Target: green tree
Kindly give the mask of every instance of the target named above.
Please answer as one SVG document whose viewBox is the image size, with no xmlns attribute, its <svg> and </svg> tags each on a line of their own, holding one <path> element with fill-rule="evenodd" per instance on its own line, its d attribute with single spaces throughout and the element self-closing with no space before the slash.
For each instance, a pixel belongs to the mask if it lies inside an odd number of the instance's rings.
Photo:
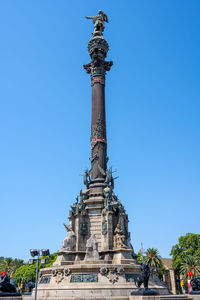
<svg viewBox="0 0 200 300">
<path fill-rule="evenodd" d="M 1 272 L 5 272 L 10 275 L 11 275 L 11 274 L 13 271 L 13 259 L 10 257 L 6 258 L 3 258 L 0 263 L 0 270 Z"/>
<path fill-rule="evenodd" d="M 13 273 L 15 273 L 18 268 L 24 265 L 24 260 L 15 258 L 13 261 L 13 266 L 12 270 L 13 268 Z"/>
<path fill-rule="evenodd" d="M 172 255 L 172 264 L 173 268 L 180 272 L 180 269 L 182 264 L 185 260 L 187 256 L 192 255 L 190 256 L 200 257 L 200 235 L 198 234 L 188 233 L 184 236 L 180 236 L 178 243 L 172 247 L 170 255 Z"/>
<path fill-rule="evenodd" d="M 53 266 L 52 265 L 56 260 L 58 256 L 58 254 L 56 253 L 54 253 L 48 256 L 47 257 L 48 261 L 46 265 L 44 265 L 45 268 L 49 267 Z"/>
<path fill-rule="evenodd" d="M 14 276 L 13 277 L 16 283 L 19 284 L 22 282 L 20 281 L 26 282 L 32 275 L 33 280 L 35 280 L 36 270 L 36 263 L 32 265 L 27 264 L 22 266 L 18 268 L 14 274 Z"/>
<path fill-rule="evenodd" d="M 200 257 L 199 257 L 195 255 L 187 255 L 184 260 L 180 267 L 180 271 L 182 275 L 183 274 L 185 281 L 187 277 L 187 272 L 192 271 L 193 273 L 193 277 L 196 277 L 200 275 Z"/>
<path fill-rule="evenodd" d="M 199 258 L 200 260 L 200 246 L 195 252 L 195 256 Z"/>
<path fill-rule="evenodd" d="M 146 256 L 144 257 L 144 261 L 151 267 L 160 269 L 162 265 L 162 262 L 158 249 L 154 248 L 148 248 L 146 252 Z"/>
<path fill-rule="evenodd" d="M 151 271 L 158 275 L 160 279 L 162 279 L 164 271 L 165 271 L 165 267 L 163 263 L 159 254 L 159 251 L 155 248 L 148 248 L 146 252 L 144 253 L 147 255 L 144 255 L 139 251 L 137 255 L 137 259 L 140 264 L 144 261 L 151 267 Z"/>
<path fill-rule="evenodd" d="M 24 282 L 26 282 L 32 275 L 32 277 L 35 282 L 36 273 L 36 269 L 37 265 L 35 261 L 35 263 L 31 265 L 30 264 L 26 264 L 18 268 L 14 274 L 14 276 L 13 277 L 16 282 L 16 283 L 20 284 L 22 280 Z M 58 255 L 55 253 L 46 257 L 48 261 L 47 264 L 43 265 L 42 265 L 40 261 L 39 265 L 39 270 L 42 268 L 50 267 L 56 259 Z M 45 257 L 40 257 L 43 258 Z"/>
<path fill-rule="evenodd" d="M 143 260 L 143 256 L 140 251 L 139 253 L 138 251 L 137 257 L 137 261 L 141 264 Z"/>
</svg>

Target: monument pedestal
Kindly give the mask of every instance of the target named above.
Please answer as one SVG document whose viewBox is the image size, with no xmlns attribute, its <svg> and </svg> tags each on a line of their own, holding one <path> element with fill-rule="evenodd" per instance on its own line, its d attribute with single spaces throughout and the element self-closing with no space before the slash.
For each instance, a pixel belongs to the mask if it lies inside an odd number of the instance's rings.
<svg viewBox="0 0 200 300">
<path fill-rule="evenodd" d="M 58 258 L 52 267 L 40 270 L 37 299 L 40 300 L 91 299 L 129 299 L 131 292 L 138 289 L 135 284 L 135 280 L 141 272 L 141 268 L 136 259 L 130 238 L 130 233 L 128 230 L 128 216 L 124 207 L 114 192 L 114 182 L 116 178 L 113 177 L 112 167 L 107 168 L 107 146 L 106 131 L 105 108 L 105 73 L 110 70 L 113 61 L 105 61 L 109 47 L 103 36 L 104 25 L 104 21 L 107 21 L 107 16 L 100 10 L 98 16 L 92 17 L 95 24 L 95 29 L 93 35 L 88 44 L 88 50 L 92 61 L 84 67 L 87 73 L 91 75 L 92 97 L 91 145 L 91 170 L 85 170 L 83 177 L 86 188 L 84 191 L 80 190 L 80 195 L 76 197 L 76 201 L 71 207 L 69 214 L 70 226 L 65 225 L 68 233 L 63 242 L 62 248 L 58 253 Z M 155 290 L 160 294 L 168 294 L 167 288 L 160 283 L 155 283 L 150 280 L 149 287 Z"/>
<path fill-rule="evenodd" d="M 117 251 L 119 252 L 110 251 L 102 253 L 106 257 L 117 255 L 120 263 L 117 263 L 112 260 L 90 260 L 84 261 L 75 259 L 73 262 L 68 260 L 66 262 L 63 258 L 60 262 L 60 257 L 65 255 L 78 257 L 84 253 L 67 253 L 62 250 L 56 262 L 52 268 L 41 269 L 37 295 L 38 300 L 53 299 L 63 300 L 72 299 L 128 299 L 132 292 L 137 292 L 138 290 L 134 281 L 141 271 L 140 265 L 136 262 L 134 258 L 130 259 L 131 258 L 126 259 L 123 252 Z M 159 285 L 149 281 L 149 288 L 152 289 L 161 295 L 167 295 L 168 291 L 166 287 L 160 283 Z M 128 254 L 131 254 L 130 249 Z"/>
</svg>

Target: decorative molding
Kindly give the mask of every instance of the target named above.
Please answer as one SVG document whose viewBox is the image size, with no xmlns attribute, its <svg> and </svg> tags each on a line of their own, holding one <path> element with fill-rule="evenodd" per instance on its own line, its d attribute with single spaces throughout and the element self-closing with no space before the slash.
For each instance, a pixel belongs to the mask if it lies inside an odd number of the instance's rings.
<svg viewBox="0 0 200 300">
<path fill-rule="evenodd" d="M 91 131 L 91 143 L 94 143 L 96 139 L 100 139 L 104 140 L 106 132 L 105 127 L 105 121 L 103 117 L 99 114 L 97 118 L 96 122 Z"/>
<path fill-rule="evenodd" d="M 71 270 L 68 268 L 67 268 L 64 270 L 65 276 L 69 276 L 71 274 Z"/>
<path fill-rule="evenodd" d="M 64 278 L 64 270 L 62 269 L 53 269 L 52 272 L 53 277 L 55 277 L 55 281 L 58 285 Z"/>
<path fill-rule="evenodd" d="M 116 268 L 112 267 L 109 268 L 103 267 L 101 268 L 100 269 L 100 273 L 102 276 L 106 276 L 110 282 L 114 284 L 114 283 L 118 281 L 120 275 L 121 277 L 124 273 L 124 268 L 120 267 Z"/>
<path fill-rule="evenodd" d="M 122 267 L 118 267 L 116 271 L 118 275 L 123 275 L 124 273 L 124 268 Z"/>
<path fill-rule="evenodd" d="M 108 273 L 108 269 L 105 267 L 101 267 L 100 270 L 100 274 L 104 276 L 106 276 Z"/>
<path fill-rule="evenodd" d="M 106 40 L 101 37 L 94 37 L 89 41 L 88 45 L 88 49 L 90 56 L 92 60 L 89 64 L 86 64 L 83 66 L 87 73 L 91 74 L 92 84 L 92 85 L 97 82 L 105 85 L 105 77 L 106 71 L 109 71 L 114 62 L 110 61 L 105 61 L 105 58 L 109 49 L 108 42 L 107 44 Z M 94 78 L 102 78 L 97 80 Z"/>
<path fill-rule="evenodd" d="M 103 77 L 93 77 L 91 81 L 91 83 L 92 87 L 95 83 L 99 83 L 100 84 L 105 85 L 105 78 Z"/>
<path fill-rule="evenodd" d="M 109 50 L 109 46 L 107 42 L 104 38 L 98 37 L 93 37 L 95 38 L 91 38 L 88 44 L 88 51 L 91 57 L 92 57 L 95 52 L 96 54 L 97 48 L 102 53 L 105 58 L 107 54 L 107 53 Z"/>
</svg>

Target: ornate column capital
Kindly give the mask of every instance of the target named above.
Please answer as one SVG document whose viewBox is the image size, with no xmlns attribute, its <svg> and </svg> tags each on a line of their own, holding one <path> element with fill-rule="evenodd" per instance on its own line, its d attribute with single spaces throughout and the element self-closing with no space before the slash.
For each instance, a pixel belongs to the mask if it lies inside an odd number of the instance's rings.
<svg viewBox="0 0 200 300">
<path fill-rule="evenodd" d="M 88 74 L 91 74 L 92 85 L 96 84 L 94 83 L 99 83 L 105 85 L 105 77 L 106 71 L 109 71 L 114 62 L 110 61 L 105 61 L 109 47 L 107 41 L 102 37 L 104 36 L 93 36 L 90 40 L 88 44 L 88 51 L 90 55 L 91 59 L 90 63 L 83 66 Z"/>
</svg>

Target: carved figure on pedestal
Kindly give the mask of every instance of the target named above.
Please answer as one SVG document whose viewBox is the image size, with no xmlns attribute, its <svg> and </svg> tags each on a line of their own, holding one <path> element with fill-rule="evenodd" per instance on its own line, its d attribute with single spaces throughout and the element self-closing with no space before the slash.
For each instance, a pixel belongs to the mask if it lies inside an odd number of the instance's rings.
<svg viewBox="0 0 200 300">
<path fill-rule="evenodd" d="M 88 190 L 89 186 L 89 185 L 91 181 L 90 175 L 91 171 L 92 170 L 88 171 L 88 169 L 86 169 L 84 175 L 80 175 L 83 176 L 84 185 L 87 187 Z"/>
<path fill-rule="evenodd" d="M 200 294 L 200 276 L 196 276 L 198 277 L 193 278 L 190 283 L 191 283 L 192 289 L 191 295 L 192 294 Z"/>
<path fill-rule="evenodd" d="M 105 27 L 104 22 L 108 22 L 108 20 L 107 16 L 102 10 L 98 10 L 98 14 L 99 15 L 90 17 L 86 16 L 87 19 L 92 19 L 94 24 L 94 36 L 95 34 L 95 33 L 99 33 L 99 35 L 102 35 L 102 31 L 103 32 Z"/>
<path fill-rule="evenodd" d="M 80 203 L 79 200 L 79 196 L 76 197 L 76 201 L 71 207 L 71 209 L 69 213 L 69 217 L 71 218 L 78 215 L 85 209 L 85 205 L 84 200 L 88 199 L 89 189 L 87 189 L 82 192 L 82 190 L 80 190 Z"/>
<path fill-rule="evenodd" d="M 69 216 L 71 217 L 76 216 L 78 213 L 78 203 L 79 197 L 77 194 L 76 198 L 76 202 L 71 206 L 71 211 L 70 209 Z"/>
<path fill-rule="evenodd" d="M 105 182 L 108 186 L 110 183 L 110 174 L 109 170 L 106 170 L 105 175 L 106 176 L 105 178 Z M 112 186 L 111 185 L 111 187 L 112 187 Z"/>
<path fill-rule="evenodd" d="M 143 283 L 144 285 L 144 289 L 147 290 L 148 288 L 148 283 L 150 275 L 150 269 L 148 265 L 144 262 L 142 262 L 141 267 L 141 272 L 140 276 L 139 276 L 135 279 L 135 283 L 138 288 L 140 288 Z"/>
<path fill-rule="evenodd" d="M 5 274 L 1 276 L 0 283 L 0 292 L 3 296 L 4 293 L 8 293 L 11 294 L 10 297 L 13 294 L 14 297 L 16 293 L 16 289 L 14 285 L 10 283 L 10 279 L 8 275 L 6 274 Z"/>
<path fill-rule="evenodd" d="M 110 204 L 112 200 L 112 190 L 108 187 L 107 186 L 104 190 L 104 208 L 107 210 L 111 209 L 110 208 Z"/>
<path fill-rule="evenodd" d="M 125 236 L 123 230 L 121 230 L 120 225 L 119 223 L 118 223 L 115 229 L 114 234 L 114 241 L 113 239 L 114 244 L 114 248 L 117 249 L 123 248 L 127 248 L 127 246 L 125 244 Z"/>
<path fill-rule="evenodd" d="M 134 290 L 131 294 L 132 295 L 138 295 L 151 296 L 158 295 L 158 292 L 154 290 L 149 289 L 148 286 L 149 278 L 151 274 L 150 268 L 148 264 L 144 262 L 142 262 L 141 267 L 141 273 L 136 279 L 135 277 L 134 281 L 137 288 L 138 286 L 139 290 L 135 292 Z M 140 289 L 140 288 L 142 284 L 144 285 L 144 289 Z M 157 285 L 158 284 L 153 281 L 155 285 L 156 284 Z M 161 285 L 161 282 L 160 283 Z"/>
<path fill-rule="evenodd" d="M 112 171 L 112 166 L 108 169 L 105 170 L 98 165 L 99 171 L 100 169 L 101 174 L 105 176 L 105 181 L 104 181 L 106 185 L 110 187 L 111 190 L 115 189 L 114 188 L 114 180 L 118 178 L 118 175 L 117 177 L 113 177 L 112 174 L 116 172 L 117 170 Z"/>
<path fill-rule="evenodd" d="M 87 240 L 86 247 L 86 251 L 85 260 L 99 260 L 98 246 L 98 242 L 96 237 L 93 233 L 90 238 Z"/>
<path fill-rule="evenodd" d="M 63 248 L 68 251 L 73 251 L 75 250 L 76 242 L 76 237 L 74 232 L 71 227 L 72 226 L 67 226 L 64 222 L 63 224 L 67 231 L 67 235 L 65 239 L 63 240 L 62 247 Z"/>
<path fill-rule="evenodd" d="M 111 203 L 113 211 L 119 211 L 119 214 L 125 213 L 125 211 L 124 207 L 121 203 L 117 196 L 116 196 L 114 192 L 112 192 L 112 201 Z"/>
<path fill-rule="evenodd" d="M 80 191 L 80 203 L 78 203 L 78 210 L 79 214 L 85 207 L 84 200 L 84 195 L 81 189 Z"/>
</svg>

